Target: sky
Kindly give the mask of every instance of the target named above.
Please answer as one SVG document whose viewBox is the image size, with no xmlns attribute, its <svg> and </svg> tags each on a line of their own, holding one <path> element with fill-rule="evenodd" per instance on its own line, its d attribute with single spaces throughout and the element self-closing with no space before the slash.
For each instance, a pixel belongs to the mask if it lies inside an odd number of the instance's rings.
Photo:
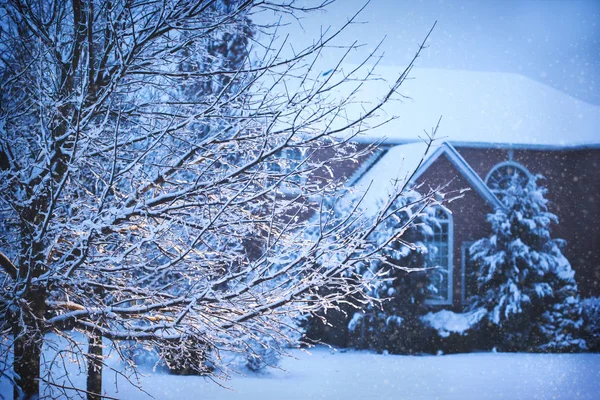
<svg viewBox="0 0 600 400">
<path fill-rule="evenodd" d="M 357 18 L 358 23 L 351 26 L 339 37 L 338 44 L 349 44 L 356 40 L 365 46 L 349 55 L 348 63 L 357 63 L 383 39 L 379 54 L 383 53 L 382 65 L 402 67 L 410 58 L 436 20 L 436 26 L 429 40 L 427 49 L 418 60 L 417 67 L 518 73 L 565 92 L 576 98 L 600 106 L 600 0 L 502 0 L 498 1 L 486 0 L 425 0 L 417 1 L 371 0 Z M 290 42 L 297 48 L 317 38 L 322 29 L 339 27 L 365 4 L 365 0 L 339 0 L 322 11 L 310 13 L 299 20 L 292 20 L 282 33 L 291 33 Z M 314 5 L 315 1 L 306 0 L 301 2 Z M 335 62 L 333 53 L 331 63 Z"/>
</svg>

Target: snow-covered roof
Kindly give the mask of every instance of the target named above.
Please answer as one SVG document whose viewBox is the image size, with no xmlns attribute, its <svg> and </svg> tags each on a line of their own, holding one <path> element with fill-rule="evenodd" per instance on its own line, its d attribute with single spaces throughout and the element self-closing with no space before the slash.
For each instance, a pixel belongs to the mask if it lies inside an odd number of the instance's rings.
<svg viewBox="0 0 600 400">
<path fill-rule="evenodd" d="M 453 143 L 489 143 L 543 146 L 584 146 L 600 144 L 600 107 L 576 99 L 560 91 L 518 74 L 509 73 L 419 68 L 415 68 L 399 90 L 401 95 L 386 105 L 377 120 L 379 121 L 397 114 L 398 118 L 359 137 L 358 140 L 372 140 L 386 138 L 392 143 L 414 141 L 423 134 L 424 128 L 429 132 L 441 116 L 443 116 L 437 136 Z M 379 66 L 374 70 L 379 79 L 365 84 L 356 98 L 361 101 L 352 112 L 360 113 L 362 108 L 376 101 L 397 78 L 402 71 L 400 67 Z M 377 121 L 372 121 L 371 125 L 375 126 Z"/>
<path fill-rule="evenodd" d="M 426 156 L 426 145 L 422 142 L 414 143 L 395 146 L 386 151 L 384 155 L 371 166 L 356 182 L 353 186 L 361 193 L 366 192 L 361 204 L 361 208 L 369 213 L 375 213 L 381 205 L 394 191 L 395 185 L 401 185 L 409 179 L 413 171 L 415 171 L 421 160 L 425 160 L 431 155 L 432 151 L 431 149 Z"/>
<path fill-rule="evenodd" d="M 453 163 L 476 191 L 494 207 L 500 207 L 500 202 L 452 145 L 493 145 L 571 147 L 600 145 L 600 107 L 581 101 L 557 90 L 517 74 L 434 69 L 413 69 L 408 80 L 403 84 L 395 101 L 388 103 L 376 119 L 369 123 L 374 126 L 396 114 L 398 118 L 356 137 L 357 140 L 374 141 L 386 138 L 385 143 L 401 143 L 390 148 L 381 156 L 370 161 L 365 173 L 362 169 L 349 183 L 361 192 L 369 188 L 361 207 L 368 213 L 376 211 L 394 189 L 394 185 L 401 184 L 411 177 L 414 181 L 443 153 Z M 369 81 L 356 96 L 358 102 L 351 105 L 349 112 L 359 115 L 385 93 L 402 70 L 384 66 L 375 69 L 380 80 Z M 435 144 L 425 157 L 424 128 L 430 133 L 441 115 L 443 116 Z M 423 160 L 416 174 L 410 175 Z"/>
<path fill-rule="evenodd" d="M 397 185 L 402 185 L 408 180 L 414 183 L 438 158 L 444 154 L 470 184 L 473 189 L 477 192 L 494 208 L 501 207 L 500 202 L 487 186 L 449 142 L 435 145 L 426 152 L 428 146 L 423 142 L 397 145 L 390 148 L 364 173 L 353 182 L 348 183 L 358 189 L 359 193 L 366 192 L 360 206 L 367 215 L 373 215 L 390 195 L 394 192 Z"/>
</svg>

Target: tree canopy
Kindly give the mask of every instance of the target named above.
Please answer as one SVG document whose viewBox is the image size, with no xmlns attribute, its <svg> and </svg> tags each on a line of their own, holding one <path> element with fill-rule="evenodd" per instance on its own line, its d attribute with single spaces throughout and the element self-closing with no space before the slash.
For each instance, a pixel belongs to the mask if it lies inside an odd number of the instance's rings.
<svg viewBox="0 0 600 400">
<path fill-rule="evenodd" d="M 4 371 L 15 381 L 15 397 L 34 398 L 39 395 L 39 382 L 44 380 L 53 396 L 68 389 L 40 373 L 41 349 L 50 332 L 69 339 L 65 332 L 76 330 L 90 337 L 90 347 L 101 337 L 113 341 L 142 341 L 166 354 L 247 349 L 259 333 L 283 342 L 288 339 L 282 318 L 329 307 L 349 293 L 369 297 L 354 266 L 377 253 L 378 246 L 366 240 L 378 225 L 390 217 L 393 202 L 403 194 L 401 186 L 370 223 L 355 224 L 360 215 L 352 205 L 344 219 L 332 219 L 330 204 L 341 197 L 340 184 L 327 173 L 332 164 L 362 157 L 346 142 L 369 127 L 368 122 L 386 101 L 394 97 L 413 66 L 411 61 L 376 104 L 368 104 L 360 114 L 348 115 L 343 110 L 357 100 L 356 88 L 340 99 L 329 95 L 342 87 L 360 87 L 371 79 L 372 70 L 363 66 L 343 72 L 338 65 L 326 74 L 316 67 L 319 54 L 331 46 L 336 32 L 316 38 L 315 44 L 282 58 L 281 49 L 253 39 L 258 29 L 275 38 L 277 25 L 257 27 L 251 21 L 252 14 L 261 11 L 295 14 L 311 11 L 293 2 L 172 0 L 160 2 L 99 0 L 65 2 L 60 0 L 10 1 L 0 4 L 2 19 L 0 74 L 0 252 L 4 274 L 0 294 L 0 318 L 4 335 L 2 355 L 14 354 L 14 371 Z M 101 363 L 101 358 L 72 344 L 69 353 Z M 179 361 L 204 371 L 198 362 L 181 356 Z M 419 201 L 427 202 L 434 196 L 430 192 Z M 328 151 L 327 157 L 318 157 L 318 151 Z"/>
</svg>

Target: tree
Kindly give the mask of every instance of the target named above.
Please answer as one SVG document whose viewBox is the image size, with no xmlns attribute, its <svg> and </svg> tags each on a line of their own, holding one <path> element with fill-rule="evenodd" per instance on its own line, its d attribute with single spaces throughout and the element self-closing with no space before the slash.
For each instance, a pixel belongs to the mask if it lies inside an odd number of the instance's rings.
<svg viewBox="0 0 600 400">
<path fill-rule="evenodd" d="M 16 0 L 0 4 L 2 20 L 0 75 L 0 214 L 3 222 L 0 237 L 1 263 L 5 278 L 0 293 L 0 318 L 4 335 L 11 333 L 15 371 L 3 371 L 14 378 L 16 398 L 38 398 L 41 380 L 54 395 L 71 389 L 41 373 L 41 350 L 51 332 L 67 339 L 69 353 L 81 358 L 86 355 L 64 332 L 75 330 L 90 336 L 90 370 L 99 366 L 98 339 L 141 341 L 167 355 L 180 350 L 190 354 L 252 347 L 244 341 L 263 333 L 284 342 L 289 336 L 280 329 L 283 316 L 317 311 L 350 294 L 368 299 L 363 279 L 353 271 L 356 263 L 368 261 L 379 249 L 366 239 L 390 214 L 393 202 L 403 195 L 400 187 L 372 221 L 358 225 L 352 211 L 342 221 L 330 219 L 329 200 L 337 198 L 339 183 L 332 179 L 299 186 L 295 178 L 327 170 L 331 164 L 360 157 L 340 144 L 368 128 L 368 121 L 397 92 L 413 65 L 414 59 L 376 104 L 349 118 L 343 109 L 357 99 L 355 90 L 338 100 L 329 94 L 344 86 L 360 87 L 370 78 L 372 70 L 363 66 L 346 72 L 337 67 L 325 75 L 317 67 L 318 54 L 331 44 L 336 32 L 285 59 L 279 48 L 245 49 L 251 13 L 266 9 L 282 13 L 309 11 L 291 2 L 170 0 L 159 2 Z M 300 151 L 301 159 L 289 164 L 285 151 Z M 324 149 L 331 151 L 325 161 L 314 155 Z M 102 395 L 92 381 L 91 398 Z M 234 60 L 228 57 L 230 44 L 236 47 Z M 323 286 L 331 288 L 326 297 L 320 293 Z M 306 240 L 305 231 L 318 232 Z"/>
<path fill-rule="evenodd" d="M 426 241 L 432 236 L 432 228 L 436 223 L 432 207 L 425 208 L 423 203 L 419 201 L 420 196 L 415 192 L 411 192 L 397 202 L 395 215 L 386 221 L 371 237 L 378 243 L 386 243 L 377 260 L 371 260 L 370 265 L 362 265 L 358 271 L 368 279 L 373 279 L 369 294 L 380 301 L 365 306 L 355 313 L 349 324 L 349 328 L 357 339 L 359 346 L 381 351 L 385 350 L 395 353 L 413 353 L 422 351 L 422 335 L 424 330 L 420 318 L 428 311 L 424 301 L 431 295 L 430 279 L 425 269 L 430 263 L 427 262 L 429 251 Z M 398 239 L 389 241 L 389 237 Z"/>
<path fill-rule="evenodd" d="M 559 222 L 557 217 L 548 211 L 548 202 L 545 198 L 546 189 L 537 185 L 538 176 L 525 180 L 516 174 L 502 195 L 503 207 L 487 217 L 492 227 L 492 236 L 476 241 L 470 248 L 471 257 L 480 266 L 478 282 L 478 295 L 473 297 L 472 308 L 483 307 L 488 310 L 488 320 L 495 326 L 500 327 L 501 342 L 510 349 L 569 350 L 585 348 L 585 342 L 577 336 L 581 322 L 581 312 L 574 272 L 561 251 L 564 241 L 550 237 L 550 224 Z"/>
<path fill-rule="evenodd" d="M 586 341 L 582 337 L 583 317 L 581 304 L 577 285 L 574 278 L 574 273 L 569 263 L 559 251 L 555 253 L 560 262 L 557 266 L 556 273 L 550 276 L 550 285 L 553 289 L 554 296 L 540 318 L 539 332 L 535 332 L 541 337 L 537 340 L 540 344 L 539 349 L 543 351 L 575 352 L 587 349 Z"/>
</svg>

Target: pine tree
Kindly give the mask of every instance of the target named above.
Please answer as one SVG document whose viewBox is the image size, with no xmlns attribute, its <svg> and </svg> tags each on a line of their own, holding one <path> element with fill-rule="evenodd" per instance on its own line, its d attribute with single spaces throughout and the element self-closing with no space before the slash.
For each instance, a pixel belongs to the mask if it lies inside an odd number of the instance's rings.
<svg viewBox="0 0 600 400">
<path fill-rule="evenodd" d="M 536 183 L 537 177 L 533 177 L 526 182 L 514 176 L 509 186 L 502 194 L 503 207 L 487 217 L 492 229 L 492 235 L 473 244 L 470 249 L 472 258 L 480 267 L 478 282 L 478 295 L 472 298 L 472 308 L 485 307 L 488 311 L 488 320 L 496 329 L 502 343 L 508 350 L 541 350 L 566 351 L 585 348 L 585 342 L 577 337 L 581 323 L 581 312 L 577 287 L 571 266 L 561 251 L 565 241 L 551 238 L 550 225 L 558 222 L 557 217 L 548 211 L 548 201 L 545 197 L 547 190 Z"/>
<path fill-rule="evenodd" d="M 556 248 L 557 252 L 556 257 L 560 264 L 555 274 L 552 275 L 552 279 L 550 284 L 554 289 L 554 302 L 551 308 L 546 310 L 541 316 L 539 330 L 540 328 L 541 341 L 540 350 L 549 351 L 581 351 L 587 348 L 585 340 L 580 337 L 580 333 L 583 325 L 582 309 L 578 292 L 577 284 L 574 279 L 574 273 L 568 261 L 560 254 L 560 250 Z"/>
<path fill-rule="evenodd" d="M 213 101 L 219 97 L 234 96 L 239 89 L 240 79 L 236 73 L 249 65 L 248 43 L 253 39 L 255 28 L 246 13 L 240 12 L 244 7 L 244 0 L 217 0 L 206 6 L 213 12 L 218 12 L 229 15 L 236 15 L 226 25 L 226 29 L 213 31 L 208 33 L 204 32 L 199 38 L 197 33 L 187 31 L 182 33 L 182 42 L 186 43 L 181 52 L 182 61 L 179 65 L 179 70 L 192 76 L 199 73 L 207 73 L 206 75 L 189 79 L 177 89 L 190 99 L 201 98 Z M 229 71 L 229 74 L 219 74 L 214 71 Z M 207 18 L 206 24 L 210 25 L 214 22 Z"/>
<path fill-rule="evenodd" d="M 369 348 L 379 351 L 387 350 L 392 353 L 414 353 L 423 351 L 420 341 L 423 326 L 420 317 L 426 313 L 425 299 L 431 294 L 430 278 L 426 271 L 418 269 L 424 268 L 429 254 L 426 242 L 433 232 L 431 227 L 435 224 L 432 207 L 425 210 L 421 207 L 417 209 L 407 206 L 417 198 L 409 195 L 399 202 L 398 207 L 399 211 L 378 231 L 373 235 L 373 239 L 379 244 L 403 228 L 410 219 L 414 219 L 416 223 L 402 234 L 402 240 L 393 240 L 385 245 L 378 259 L 371 262 L 369 266 L 363 266 L 362 274 L 371 277 L 373 286 L 370 294 L 382 302 L 369 305 L 354 314 L 349 327 L 358 347 Z"/>
</svg>

